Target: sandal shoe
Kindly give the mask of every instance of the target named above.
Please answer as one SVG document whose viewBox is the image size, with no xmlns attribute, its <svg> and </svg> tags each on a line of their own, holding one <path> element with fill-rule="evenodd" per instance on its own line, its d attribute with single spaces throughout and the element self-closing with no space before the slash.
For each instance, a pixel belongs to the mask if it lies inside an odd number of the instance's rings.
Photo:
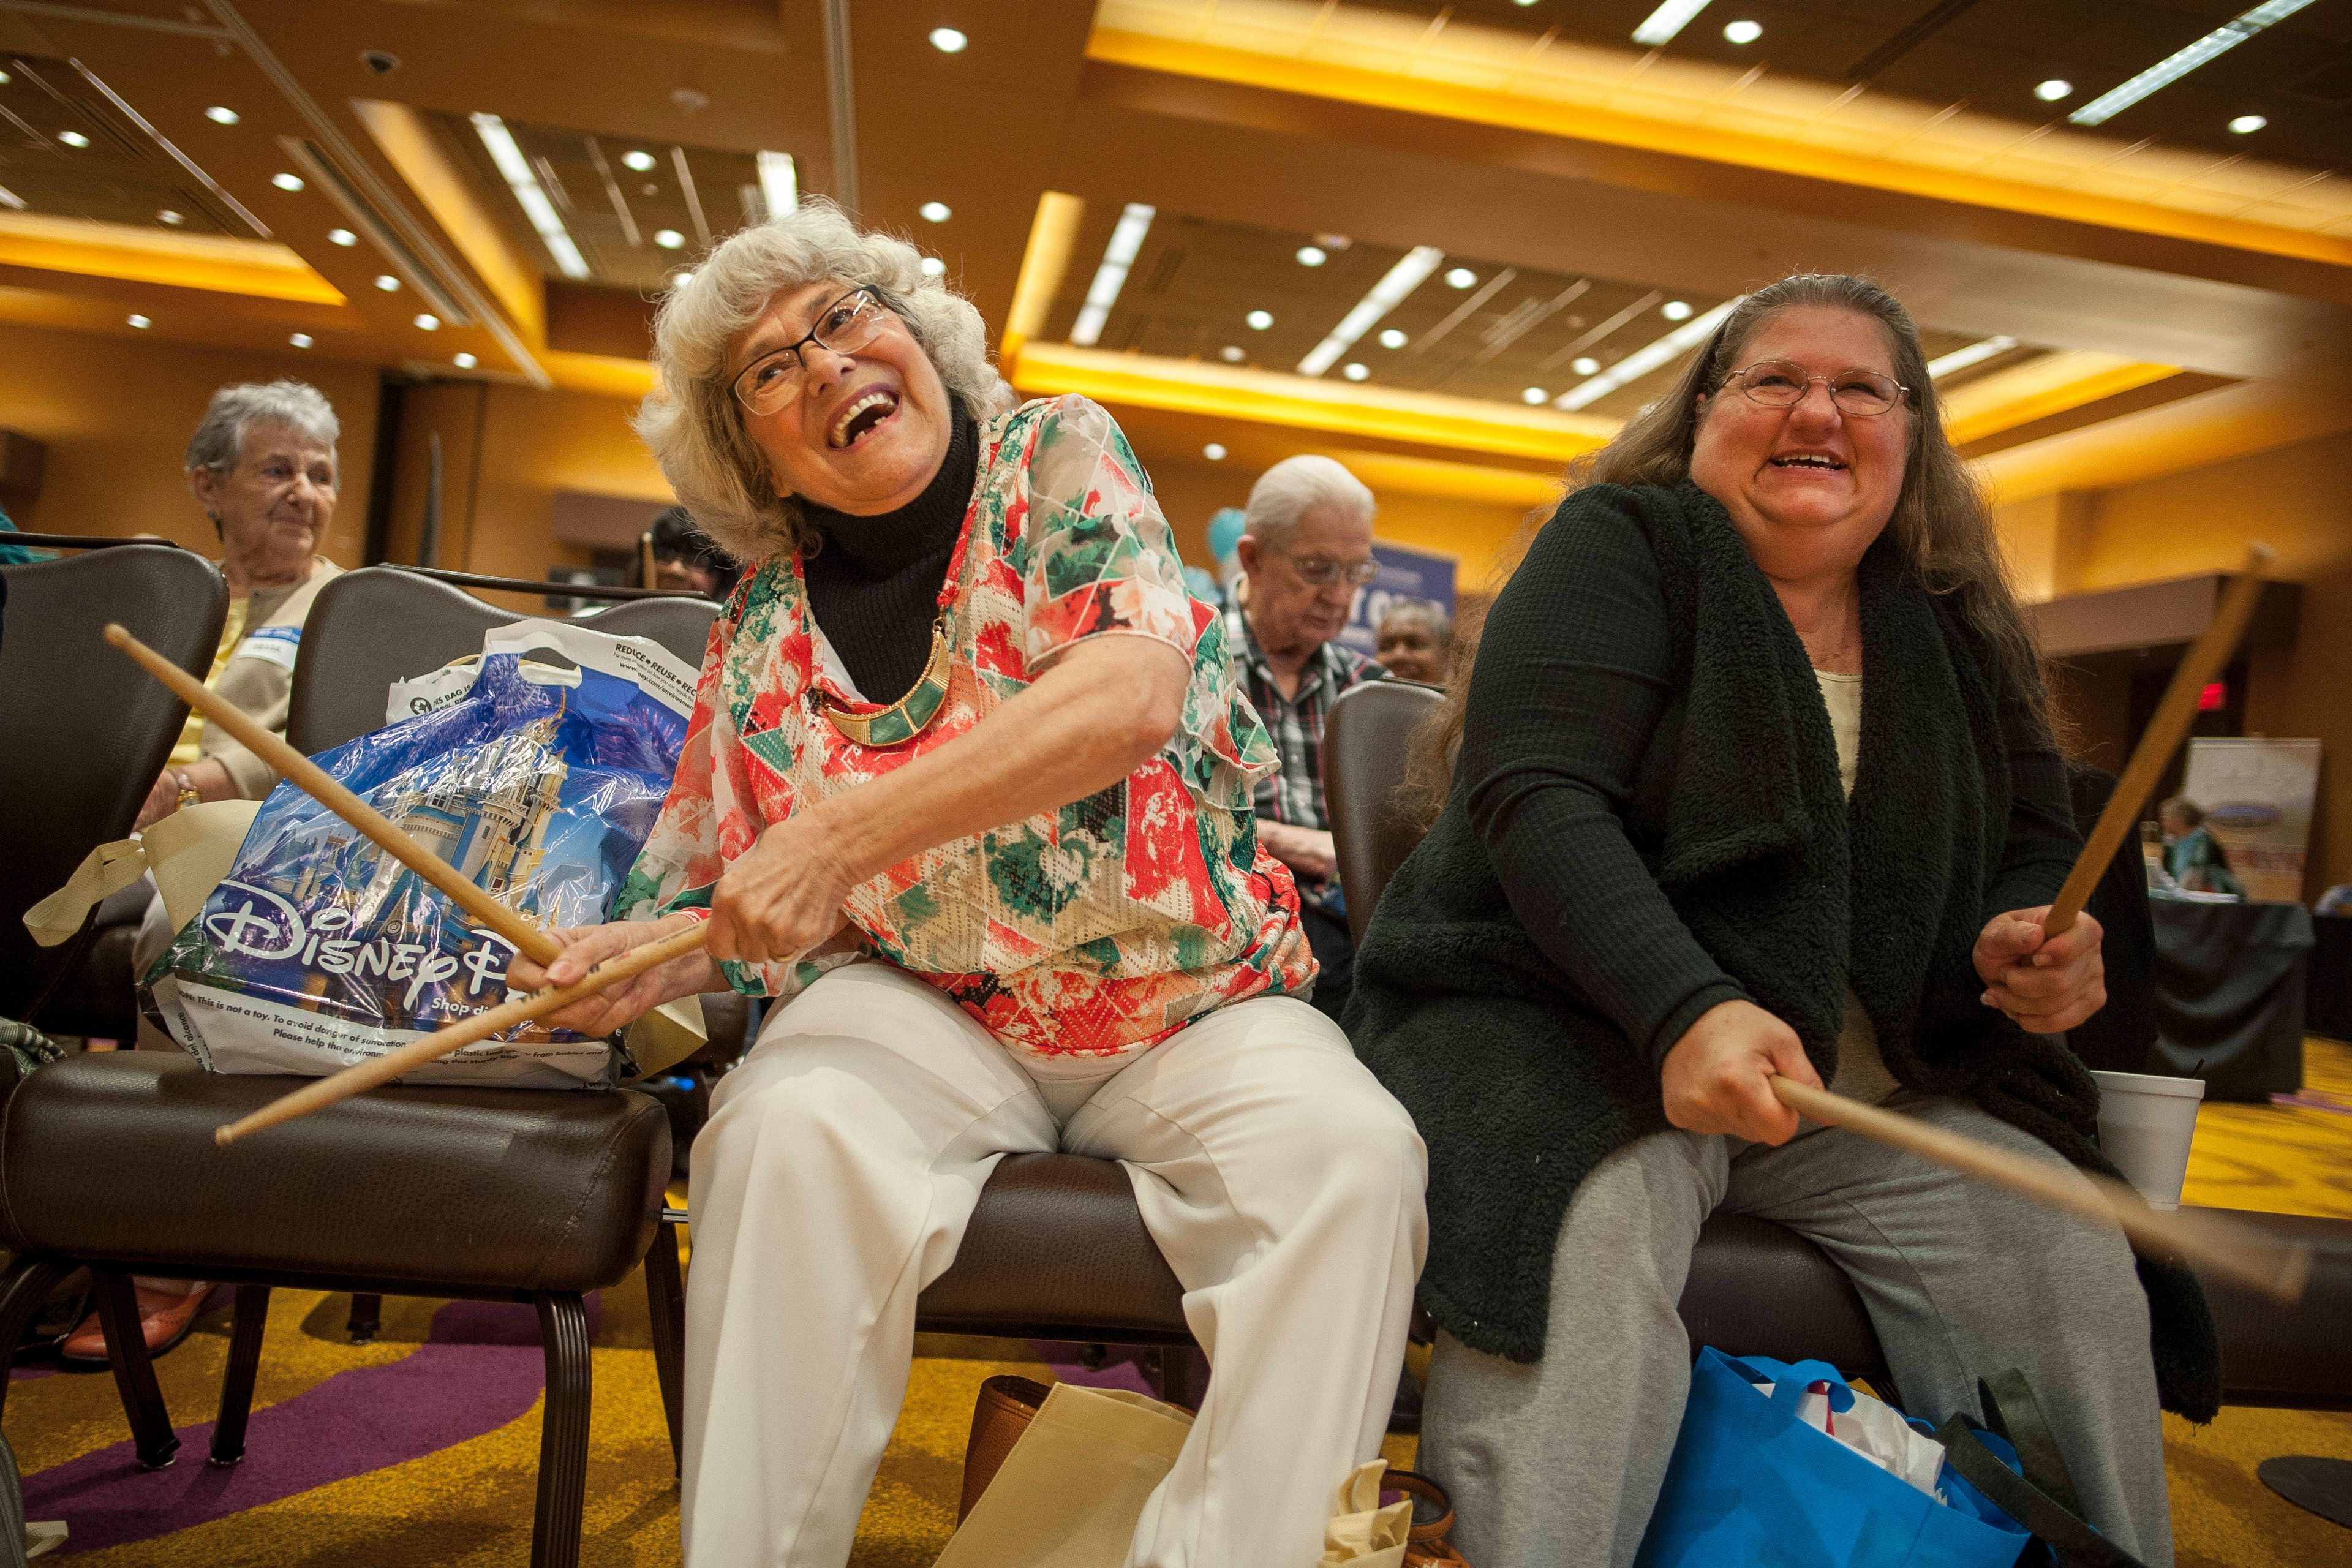
<svg viewBox="0 0 2352 1568">
<path fill-rule="evenodd" d="M 204 1286 L 185 1294 L 135 1288 L 142 1333 L 151 1360 L 163 1355 L 184 1340 L 212 1299 L 216 1287 Z M 93 1311 L 59 1348 L 59 1356 L 68 1361 L 102 1364 L 110 1360 L 100 1314 Z"/>
</svg>

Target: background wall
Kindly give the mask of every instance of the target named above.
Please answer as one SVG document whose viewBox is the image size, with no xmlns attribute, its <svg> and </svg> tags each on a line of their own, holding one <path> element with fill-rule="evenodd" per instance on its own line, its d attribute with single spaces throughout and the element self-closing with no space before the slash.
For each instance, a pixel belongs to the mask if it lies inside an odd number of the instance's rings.
<svg viewBox="0 0 2352 1568">
<path fill-rule="evenodd" d="M 110 536 L 153 533 L 216 556 L 216 537 L 187 488 L 181 466 L 184 451 L 214 391 L 226 384 L 294 377 L 316 385 L 332 402 L 341 425 L 339 504 L 320 552 L 344 565 L 359 564 L 363 548 L 379 380 L 373 368 L 334 362 L 290 349 L 280 355 L 182 346 L 134 335 L 113 337 L 0 324 L 0 425 L 29 435 L 47 447 L 42 489 L 33 503 L 9 510 L 20 529 Z"/>
</svg>

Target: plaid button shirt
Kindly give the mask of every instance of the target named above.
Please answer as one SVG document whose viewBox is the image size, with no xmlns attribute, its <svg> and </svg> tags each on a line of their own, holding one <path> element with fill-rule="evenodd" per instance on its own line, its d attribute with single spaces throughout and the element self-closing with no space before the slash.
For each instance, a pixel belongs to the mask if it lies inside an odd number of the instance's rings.
<svg viewBox="0 0 2352 1568">
<path fill-rule="evenodd" d="M 1326 642 L 1303 668 L 1295 697 L 1285 697 L 1241 607 L 1226 610 L 1227 641 L 1248 697 L 1257 710 L 1280 757 L 1280 768 L 1256 784 L 1255 805 L 1256 816 L 1294 826 L 1328 831 L 1330 826 L 1323 791 L 1321 753 L 1325 720 L 1331 703 L 1343 690 L 1366 680 L 1386 678 L 1385 668 L 1338 641 Z"/>
</svg>

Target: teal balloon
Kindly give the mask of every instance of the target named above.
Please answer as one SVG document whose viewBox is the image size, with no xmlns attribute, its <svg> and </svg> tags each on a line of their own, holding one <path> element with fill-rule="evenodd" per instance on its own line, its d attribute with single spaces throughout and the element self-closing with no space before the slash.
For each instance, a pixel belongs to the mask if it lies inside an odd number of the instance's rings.
<svg viewBox="0 0 2352 1568">
<path fill-rule="evenodd" d="M 1246 515 L 1243 509 L 1229 507 L 1221 510 L 1213 515 L 1208 526 L 1207 540 L 1213 559 L 1222 562 L 1231 555 L 1246 529 Z"/>
<path fill-rule="evenodd" d="M 1222 607 L 1223 603 L 1223 588 L 1216 576 L 1204 568 L 1197 566 L 1186 566 L 1183 573 L 1189 593 L 1192 597 L 1215 607 Z"/>
</svg>

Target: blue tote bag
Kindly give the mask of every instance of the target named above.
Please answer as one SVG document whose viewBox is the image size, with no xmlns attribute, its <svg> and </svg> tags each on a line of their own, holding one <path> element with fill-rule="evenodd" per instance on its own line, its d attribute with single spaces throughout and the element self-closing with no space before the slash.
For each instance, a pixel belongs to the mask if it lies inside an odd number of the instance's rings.
<svg viewBox="0 0 2352 1568">
<path fill-rule="evenodd" d="M 1811 1361 L 1790 1365 L 1761 1357 L 1733 1359 L 1709 1347 L 1697 1359 L 1681 1429 L 1635 1568 L 2013 1568 L 2031 1536 L 1957 1475 L 1945 1472 L 1946 1504 L 1892 1474 L 1799 1418 L 1799 1407 L 1809 1384 L 1827 1383 L 1832 1411 L 1851 1408 L 1854 1397 L 1834 1367 Z M 1772 1384 L 1769 1400 L 1755 1385 Z"/>
</svg>

